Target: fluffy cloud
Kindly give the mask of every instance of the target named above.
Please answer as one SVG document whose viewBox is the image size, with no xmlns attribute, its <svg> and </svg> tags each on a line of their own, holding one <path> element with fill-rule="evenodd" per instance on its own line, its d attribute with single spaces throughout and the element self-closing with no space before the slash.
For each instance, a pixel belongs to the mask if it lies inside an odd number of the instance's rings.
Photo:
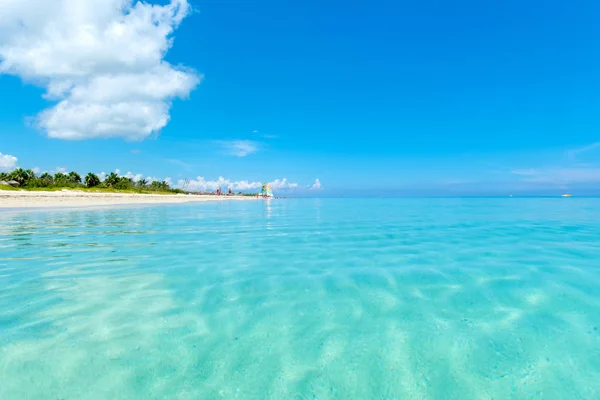
<svg viewBox="0 0 600 400">
<path fill-rule="evenodd" d="M 49 137 L 75 140 L 80 139 L 118 137 L 134 140 L 140 140 L 158 132 L 168 123 L 172 98 L 186 98 L 200 81 L 201 76 L 189 69 L 173 66 L 163 59 L 173 42 L 173 32 L 189 12 L 188 0 L 171 0 L 168 4 L 158 5 L 136 0 L 0 0 L 0 73 L 10 74 L 45 87 L 47 99 L 57 101 L 56 105 L 41 112 L 35 122 Z"/>
<path fill-rule="evenodd" d="M 0 171 L 12 171 L 17 165 L 18 158 L 14 156 L 12 156 L 8 154 L 4 154 L 0 153 Z"/>
<path fill-rule="evenodd" d="M 155 181 L 160 181 L 158 182 L 165 181 L 170 184 L 172 184 L 172 180 L 168 177 L 163 179 L 160 179 L 154 176 L 146 176 L 144 179 L 144 174 L 140 173 L 135 173 L 128 171 L 126 174 L 122 175 L 120 169 L 115 169 L 115 173 L 120 176 L 131 179 L 135 182 L 145 179 L 147 182 L 149 184 Z M 109 174 L 103 172 L 99 172 L 101 173 L 96 174 L 102 182 L 104 181 Z"/>
<path fill-rule="evenodd" d="M 220 177 L 216 180 L 212 181 L 208 181 L 203 177 L 198 177 L 194 180 L 179 180 L 177 184 L 178 187 L 184 187 L 189 190 L 196 191 L 216 191 L 216 189 L 220 187 L 224 190 L 230 188 L 234 191 L 248 191 L 257 190 L 262 187 L 262 182 L 251 182 L 246 180 L 238 181 L 233 181 Z M 270 182 L 272 189 L 276 190 L 287 189 L 293 189 L 298 187 L 298 184 L 289 182 L 284 178 Z"/>
<path fill-rule="evenodd" d="M 198 177 L 195 179 L 187 180 L 181 179 L 176 182 L 173 181 L 171 177 L 166 177 L 162 179 L 154 176 L 145 176 L 140 173 L 127 172 L 124 176 L 131 179 L 136 182 L 142 179 L 146 180 L 148 184 L 158 180 L 160 182 L 165 181 L 171 186 L 193 191 L 201 191 L 214 192 L 220 187 L 225 191 L 230 188 L 234 191 L 240 191 L 245 192 L 258 190 L 262 188 L 263 183 L 256 181 L 252 182 L 247 180 L 234 181 L 221 177 L 215 180 L 207 180 L 203 177 Z M 281 179 L 276 179 L 270 183 L 273 190 L 293 190 L 300 187 L 297 183 L 289 182 L 286 177 Z M 102 172 L 97 174 L 100 180 L 104 181 L 108 174 Z M 115 173 L 121 176 L 119 169 L 115 169 Z"/>
<path fill-rule="evenodd" d="M 275 181 L 271 182 L 271 188 L 274 189 L 293 189 L 298 187 L 298 183 L 291 183 L 287 181 L 287 177 L 282 179 L 276 179 Z"/>
<path fill-rule="evenodd" d="M 143 174 L 134 174 L 131 172 L 127 172 L 124 176 L 127 178 L 131 179 L 135 182 L 136 182 L 140 181 L 143 177 Z"/>
<path fill-rule="evenodd" d="M 0 154 L 0 171 L 4 172 L 13 170 L 16 166 L 18 160 L 17 157 L 10 155 L 5 155 L 1 153 Z"/>
<path fill-rule="evenodd" d="M 315 190 L 320 190 L 322 186 L 321 187 L 321 183 L 319 179 L 316 179 L 314 184 L 311 187 L 310 185 L 310 189 Z"/>
<path fill-rule="evenodd" d="M 53 170 L 42 170 L 41 168 L 37 167 L 31 169 L 37 175 L 41 173 L 48 173 L 52 175 L 56 174 L 57 173 L 67 173 L 68 171 L 66 167 L 57 167 Z"/>
<path fill-rule="evenodd" d="M 153 177 L 147 176 L 149 177 L 144 178 L 144 174 L 140 173 L 134 173 L 129 171 L 123 175 L 121 174 L 121 170 L 117 168 L 114 172 L 119 176 L 121 176 L 132 180 L 135 182 L 137 182 L 143 179 L 145 179 L 149 184 L 153 181 L 160 181 L 160 179 Z M 108 174 L 104 173 L 106 172 L 102 172 L 98 174 L 97 174 L 101 181 L 105 180 Z"/>
<path fill-rule="evenodd" d="M 234 140 L 232 141 L 215 141 L 216 144 L 220 146 L 225 150 L 226 154 L 231 155 L 238 157 L 244 157 L 251 154 L 255 153 L 260 149 L 259 143 L 253 141 L 247 140 Z"/>
<path fill-rule="evenodd" d="M 184 180 L 179 180 L 176 186 L 182 187 L 186 187 L 186 189 L 196 191 L 214 191 L 220 187 L 224 189 L 231 188 L 234 190 L 242 190 L 240 191 L 258 189 L 263 185 L 259 182 L 254 182 L 242 181 L 236 182 L 220 177 L 216 180 L 212 181 L 208 181 L 203 177 L 197 177 L 194 181 L 194 179 L 188 181 Z"/>
</svg>

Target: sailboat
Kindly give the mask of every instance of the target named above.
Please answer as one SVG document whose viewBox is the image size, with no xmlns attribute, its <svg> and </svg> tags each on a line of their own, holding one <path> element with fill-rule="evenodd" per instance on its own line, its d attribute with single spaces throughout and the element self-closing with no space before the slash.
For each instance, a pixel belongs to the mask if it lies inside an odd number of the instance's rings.
<svg viewBox="0 0 600 400">
<path fill-rule="evenodd" d="M 259 197 L 270 198 L 270 197 L 274 197 L 269 183 L 264 183 L 261 190 L 258 194 Z"/>
</svg>

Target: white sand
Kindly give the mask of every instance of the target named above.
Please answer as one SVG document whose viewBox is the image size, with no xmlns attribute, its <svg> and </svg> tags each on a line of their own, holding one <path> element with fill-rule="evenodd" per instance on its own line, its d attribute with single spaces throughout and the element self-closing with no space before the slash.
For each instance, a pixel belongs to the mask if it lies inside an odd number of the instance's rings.
<svg viewBox="0 0 600 400">
<path fill-rule="evenodd" d="M 78 207 L 141 204 L 180 203 L 210 201 L 243 200 L 255 199 L 253 197 L 233 196 L 197 195 L 167 194 L 143 194 L 88 192 L 75 190 L 49 191 L 6 191 L 0 190 L 0 209 L 7 208 L 43 208 L 66 207 Z"/>
</svg>

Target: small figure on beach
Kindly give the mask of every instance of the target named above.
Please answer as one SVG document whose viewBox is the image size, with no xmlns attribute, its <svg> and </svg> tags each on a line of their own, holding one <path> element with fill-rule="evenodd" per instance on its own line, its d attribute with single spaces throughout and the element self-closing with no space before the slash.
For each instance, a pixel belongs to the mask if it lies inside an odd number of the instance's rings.
<svg viewBox="0 0 600 400">
<path fill-rule="evenodd" d="M 232 190 L 230 187 L 228 190 L 228 195 L 231 196 L 232 194 Z"/>
<path fill-rule="evenodd" d="M 221 189 L 219 186 L 217 189 L 217 196 L 221 196 Z"/>
</svg>

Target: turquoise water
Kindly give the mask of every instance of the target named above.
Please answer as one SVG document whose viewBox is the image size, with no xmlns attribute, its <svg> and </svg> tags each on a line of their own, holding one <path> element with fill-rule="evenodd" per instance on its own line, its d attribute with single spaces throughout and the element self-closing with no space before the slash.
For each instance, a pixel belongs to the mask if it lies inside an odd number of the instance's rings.
<svg viewBox="0 0 600 400">
<path fill-rule="evenodd" d="M 355 199 L 252 201 L 112 209 L 0 213 L 0 399 L 346 399 L 600 399 L 600 199 L 507 199 Z"/>
</svg>

